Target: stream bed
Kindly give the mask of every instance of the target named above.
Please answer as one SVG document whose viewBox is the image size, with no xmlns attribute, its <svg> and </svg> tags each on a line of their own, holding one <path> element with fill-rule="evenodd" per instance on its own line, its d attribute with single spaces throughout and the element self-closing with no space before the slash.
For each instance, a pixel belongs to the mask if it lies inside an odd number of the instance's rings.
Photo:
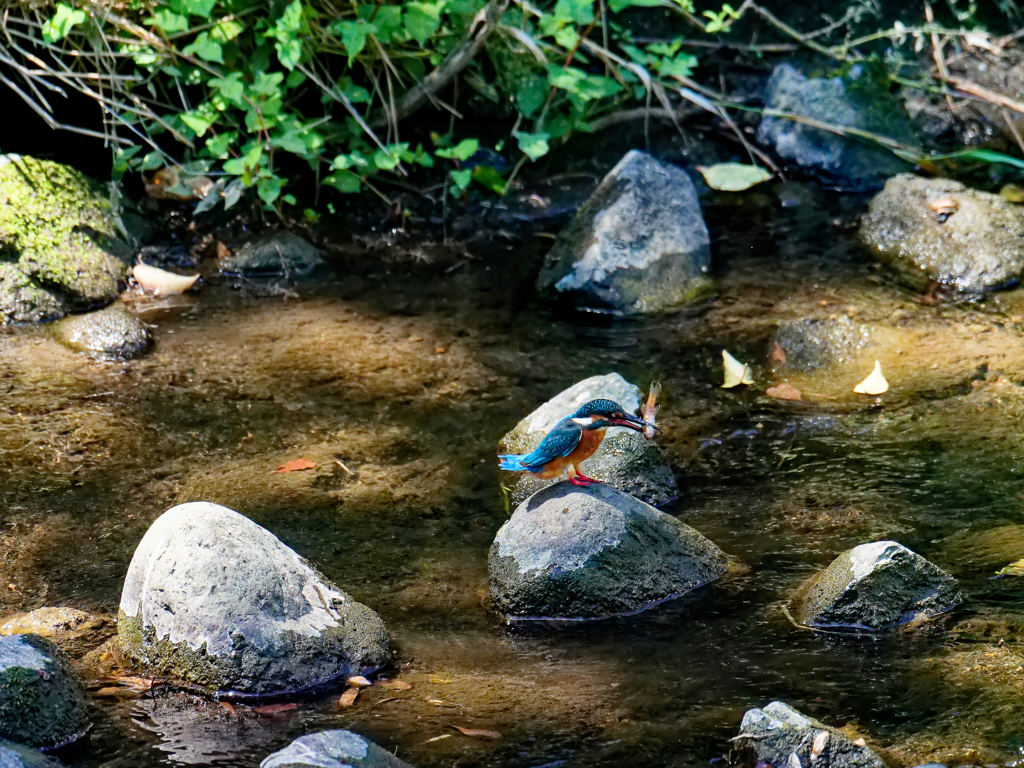
<svg viewBox="0 0 1024 768">
<path fill-rule="evenodd" d="M 394 675 L 411 684 L 410 690 L 365 689 L 353 707 L 338 708 L 336 693 L 272 711 L 207 701 L 179 692 L 120 700 L 92 683 L 93 732 L 59 756 L 75 768 L 143 768 L 156 765 L 251 766 L 304 733 L 327 728 L 352 728 L 419 768 L 724 765 L 744 711 L 776 699 L 866 739 L 891 765 L 1015 765 L 1024 758 L 1024 580 L 992 577 L 1024 554 L 1024 293 L 1009 290 L 966 305 L 915 301 L 862 253 L 854 239 L 862 197 L 812 194 L 789 183 L 732 202 L 713 197 L 703 202 L 713 238 L 717 291 L 706 303 L 680 314 L 610 325 L 556 314 L 533 300 L 533 280 L 549 234 L 495 235 L 468 250 L 428 244 L 363 252 L 340 238 L 329 254 L 339 278 L 278 293 L 215 284 L 194 297 L 134 307 L 153 328 L 156 346 L 147 358 L 126 363 L 96 362 L 59 347 L 44 326 L 0 330 L 0 496 L 0 606 L 6 615 L 45 606 L 73 606 L 108 618 L 106 629 L 78 658 L 111 634 L 125 571 L 150 522 L 176 503 L 203 500 L 227 505 L 266 527 L 386 621 L 398 652 Z M 509 514 L 496 465 L 497 441 L 524 415 L 580 378 L 615 371 L 642 387 L 663 383 L 662 437 L 684 495 L 666 509 L 722 547 L 734 565 L 721 581 L 630 619 L 507 627 L 485 607 L 488 546 Z M 813 633 L 793 626 L 782 608 L 792 591 L 846 548 L 893 538 L 954 574 L 969 599 L 934 624 L 867 638 Z M 772 372 L 766 364 L 779 322 L 841 317 L 870 329 L 870 343 L 839 363 L 807 372 Z M 755 387 L 720 390 L 722 348 L 754 366 Z M 892 387 L 879 398 L 852 394 L 878 358 Z M 767 398 L 764 386 L 786 380 L 806 394 L 802 403 Z M 501 732 L 496 741 L 463 736 L 452 725 Z M 302 457 L 316 468 L 277 474 L 275 468 Z"/>
</svg>

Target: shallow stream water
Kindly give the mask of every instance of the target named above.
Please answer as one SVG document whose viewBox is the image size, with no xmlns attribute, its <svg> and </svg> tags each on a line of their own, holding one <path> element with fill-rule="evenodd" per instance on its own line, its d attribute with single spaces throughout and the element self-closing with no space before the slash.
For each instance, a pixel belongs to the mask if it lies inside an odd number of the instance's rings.
<svg viewBox="0 0 1024 768">
<path fill-rule="evenodd" d="M 715 243 L 717 294 L 706 305 L 678 315 L 608 326 L 555 315 L 532 300 L 532 278 L 549 237 L 500 237 L 467 252 L 439 247 L 361 252 L 340 244 L 331 254 L 340 278 L 273 297 L 220 285 L 171 306 L 136 306 L 154 326 L 155 350 L 144 360 L 122 363 L 89 361 L 58 346 L 43 327 L 5 329 L 0 336 L 0 495 L 0 605 L 7 614 L 55 604 L 113 616 L 131 554 L 150 523 L 173 504 L 202 499 L 228 505 L 265 526 L 386 620 L 399 653 L 395 673 L 411 690 L 366 689 L 351 708 L 336 707 L 337 693 L 276 714 L 174 694 L 121 700 L 92 693 L 94 731 L 60 756 L 73 767 L 250 766 L 303 733 L 326 728 L 353 728 L 418 767 L 705 766 L 727 757 L 744 711 L 776 699 L 865 738 L 894 764 L 1013 764 L 1024 756 L 1024 655 L 1017 644 L 1024 621 L 1024 580 L 993 579 L 996 570 L 1024 556 L 1024 444 L 1019 420 L 1024 409 L 1024 296 L 1010 291 L 965 305 L 918 303 L 867 260 L 853 241 L 861 198 L 795 194 L 791 185 L 744 198 L 742 207 L 704 200 Z M 633 618 L 577 625 L 505 626 L 485 608 L 487 548 L 507 515 L 495 462 L 495 444 L 522 416 L 580 378 L 613 370 L 638 384 L 663 382 L 663 439 L 685 495 L 668 510 L 716 542 L 735 562 L 720 582 Z M 936 624 L 870 638 L 815 634 L 791 625 L 781 606 L 800 583 L 851 545 L 894 538 L 957 575 L 970 600 Z M 770 337 L 779 321 L 846 315 L 870 328 L 872 343 L 848 361 L 814 373 L 769 372 Z M 718 389 L 722 348 L 753 364 L 758 385 L 743 391 Z M 850 390 L 881 359 L 892 390 L 877 399 Z M 763 387 L 787 379 L 807 395 L 800 403 L 767 399 Z M 274 468 L 299 457 L 317 463 L 314 470 L 277 474 Z M 451 725 L 501 732 L 500 741 L 463 737 Z"/>
</svg>

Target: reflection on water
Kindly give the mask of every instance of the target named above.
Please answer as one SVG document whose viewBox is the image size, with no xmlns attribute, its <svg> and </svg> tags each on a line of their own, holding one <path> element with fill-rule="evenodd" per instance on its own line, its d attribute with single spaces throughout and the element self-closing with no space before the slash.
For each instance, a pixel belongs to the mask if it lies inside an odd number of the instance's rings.
<svg viewBox="0 0 1024 768">
<path fill-rule="evenodd" d="M 896 763 L 931 759 L 1003 763 L 1017 757 L 1024 734 L 1021 685 L 1012 677 L 1014 617 L 1024 615 L 1024 591 L 1011 579 L 991 581 L 1006 535 L 978 541 L 990 529 L 1024 525 L 1019 424 L 1024 357 L 1016 330 L 1005 319 L 1014 308 L 921 307 L 857 257 L 846 228 L 829 223 L 856 207 L 848 198 L 828 208 L 709 209 L 721 289 L 706 307 L 667 318 L 600 326 L 554 317 L 529 302 L 537 252 L 529 243 L 501 247 L 450 274 L 442 264 L 342 262 L 344 278 L 294 300 L 215 288 L 189 303 L 148 309 L 158 346 L 149 358 L 123 365 L 88 361 L 58 348 L 41 329 L 7 330 L 0 337 L 0 459 L 4 512 L 0 534 L 0 601 L 8 612 L 55 604 L 113 613 L 130 556 L 151 521 L 172 504 L 201 499 L 226 504 L 269 528 L 387 621 L 400 654 L 398 673 L 411 690 L 365 689 L 352 708 L 338 709 L 333 697 L 301 701 L 296 710 L 264 713 L 173 693 L 123 702 L 96 698 L 94 734 L 63 757 L 76 767 L 187 765 L 249 766 L 310 729 L 353 728 L 417 766 L 688 766 L 726 756 L 744 710 L 779 698 L 830 724 L 854 723 Z M 720 582 L 640 616 L 595 624 L 504 627 L 484 609 L 487 548 L 505 517 L 493 456 L 498 438 L 538 404 L 580 378 L 614 369 L 642 386 L 654 378 L 664 383 L 663 439 L 685 492 L 670 511 L 712 539 L 735 560 Z M 932 628 L 872 638 L 838 638 L 795 629 L 780 610 L 787 593 L 849 546 L 879 538 L 895 538 L 957 574 L 971 600 Z M 838 311 L 883 328 L 879 350 L 894 390 L 881 404 L 848 393 L 865 360 L 790 379 L 809 395 L 803 403 L 781 403 L 750 392 L 718 390 L 722 347 L 752 362 L 763 392 L 768 341 L 777 320 L 828 316 Z M 501 731 L 501 741 L 480 741 L 457 734 L 452 725 Z M 273 468 L 298 457 L 317 463 L 313 471 L 274 475 Z"/>
</svg>

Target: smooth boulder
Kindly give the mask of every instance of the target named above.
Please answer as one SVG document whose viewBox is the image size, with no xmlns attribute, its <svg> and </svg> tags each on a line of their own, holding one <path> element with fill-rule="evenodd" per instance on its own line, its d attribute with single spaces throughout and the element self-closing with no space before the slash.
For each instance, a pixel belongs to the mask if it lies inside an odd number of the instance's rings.
<svg viewBox="0 0 1024 768">
<path fill-rule="evenodd" d="M 582 487 L 562 483 L 543 489 L 520 505 L 497 533 L 489 554 L 490 597 L 494 608 L 508 619 L 593 619 L 636 613 L 671 598 L 678 597 L 718 578 L 727 568 L 726 556 L 714 543 L 675 518 L 605 484 Z"/>
<path fill-rule="evenodd" d="M 16 155 L 2 155 L 0 159 L 0 251 L 5 256 L 0 271 L 0 322 L 34 322 L 60 317 L 70 310 L 107 302 L 115 297 L 124 278 L 130 249 L 121 233 L 118 221 L 101 186 L 74 169 L 54 162 Z"/>
<path fill-rule="evenodd" d="M 899 543 L 892 541 L 881 541 L 858 546 L 843 553 L 799 591 L 794 601 L 796 619 L 803 625 L 824 628 L 870 630 L 881 630 L 919 619 L 930 618 L 950 610 L 963 601 L 964 597 L 956 580 L 949 574 Z"/>
<path fill-rule="evenodd" d="M 633 149 L 611 170 L 573 219 L 561 232 L 545 258 L 538 280 L 538 288 L 545 296 L 566 302 L 578 310 L 616 316 L 658 313 L 685 305 L 704 293 L 710 285 L 710 240 L 693 184 L 685 171 Z"/>
<path fill-rule="evenodd" d="M 910 287 L 922 291 L 937 283 L 968 293 L 978 293 L 1007 286 L 1019 280 L 1024 271 L 1024 208 L 997 195 L 976 190 L 949 179 L 929 179 L 903 173 L 889 180 L 871 202 L 859 229 L 859 238 L 866 249 L 879 261 L 893 270 L 901 281 Z"/>
<path fill-rule="evenodd" d="M 130 359 L 143 356 L 151 345 L 151 336 L 148 328 L 137 316 L 127 310 L 119 302 L 106 308 L 85 314 L 71 316 L 59 321 L 52 326 L 53 337 L 64 346 L 74 351 L 105 359 Z"/>
<path fill-rule="evenodd" d="M 304 278 L 314 276 L 326 270 L 326 265 L 322 258 L 320 250 L 301 237 L 289 231 L 270 231 L 247 241 L 221 261 L 220 268 L 224 274 L 252 277 L 269 277 Z"/>
<path fill-rule="evenodd" d="M 200 685 L 212 693 L 243 696 L 258 696 L 296 692 L 354 674 L 361 674 L 381 667 L 390 659 L 388 633 L 378 614 L 351 598 L 267 530 L 234 511 L 213 503 L 195 502 L 172 507 L 153 523 L 137 548 L 126 576 L 120 605 L 118 629 L 122 652 L 154 674 L 165 674 Z"/>
<path fill-rule="evenodd" d="M 583 471 L 588 475 L 654 506 L 661 506 L 679 497 L 679 488 L 664 452 L 657 445 L 657 437 L 651 442 L 633 430 L 616 427 L 607 430 L 605 439 L 596 453 L 584 463 Z M 630 414 L 640 406 L 641 391 L 616 372 L 585 379 L 561 392 L 520 421 L 499 443 L 500 453 L 524 454 L 534 450 L 549 431 L 561 420 L 572 415 L 579 407 L 590 400 L 605 398 L 618 402 Z M 516 473 L 511 481 L 513 503 L 518 504 L 538 491 L 555 483 L 558 479 L 542 480 L 529 473 Z"/>
<path fill-rule="evenodd" d="M 0 637 L 0 737 L 34 748 L 54 748 L 73 742 L 90 728 L 83 688 L 67 656 L 50 640 L 31 634 L 19 634 Z"/>
<path fill-rule="evenodd" d="M 268 756 L 260 764 L 260 768 L 409 768 L 409 764 L 401 760 L 364 737 L 346 730 L 329 730 L 302 736 L 283 749 Z"/>
<path fill-rule="evenodd" d="M 767 110 L 796 115 L 836 126 L 862 130 L 890 137 L 906 146 L 916 147 L 919 143 L 913 130 L 910 118 L 901 102 L 889 92 L 889 84 L 885 70 L 869 63 L 854 64 L 839 76 L 811 77 L 786 62 L 777 66 L 767 84 L 765 98 Z M 833 181 L 856 187 L 877 187 L 888 177 L 909 170 L 911 166 L 883 147 L 820 129 L 791 118 L 767 114 L 761 119 L 756 136 L 759 143 L 772 148 L 786 161 Z"/>
<path fill-rule="evenodd" d="M 748 710 L 742 720 L 740 735 L 734 740 L 739 748 L 751 750 L 758 761 L 782 768 L 812 767 L 817 768 L 885 768 L 885 764 L 871 748 L 857 744 L 843 733 L 801 713 L 783 702 L 774 701 L 764 707 Z"/>
</svg>

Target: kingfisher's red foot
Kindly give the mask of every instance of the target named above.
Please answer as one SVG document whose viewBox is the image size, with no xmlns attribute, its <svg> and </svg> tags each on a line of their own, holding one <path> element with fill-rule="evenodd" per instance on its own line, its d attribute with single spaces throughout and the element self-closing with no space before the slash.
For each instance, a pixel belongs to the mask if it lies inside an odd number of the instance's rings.
<svg viewBox="0 0 1024 768">
<path fill-rule="evenodd" d="M 579 474 L 569 478 L 570 483 L 583 487 L 587 487 L 600 481 Z"/>
</svg>

